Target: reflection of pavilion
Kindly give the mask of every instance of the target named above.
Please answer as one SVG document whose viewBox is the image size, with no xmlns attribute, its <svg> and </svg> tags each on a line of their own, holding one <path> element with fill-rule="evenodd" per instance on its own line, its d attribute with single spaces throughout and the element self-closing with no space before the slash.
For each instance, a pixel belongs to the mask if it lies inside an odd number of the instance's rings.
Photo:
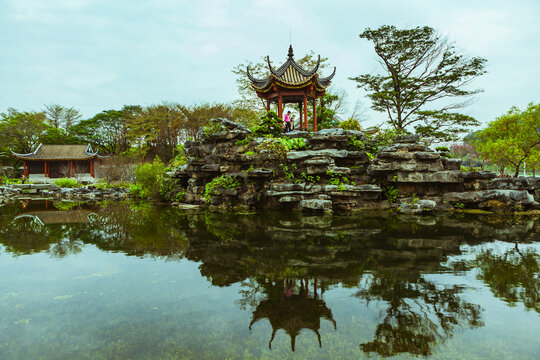
<svg viewBox="0 0 540 360">
<path fill-rule="evenodd" d="M 276 283 L 268 291 L 268 299 L 261 301 L 253 313 L 253 317 L 249 326 L 250 331 L 254 323 L 264 318 L 268 319 L 273 329 L 269 345 L 269 349 L 278 329 L 283 329 L 291 338 L 291 345 L 292 351 L 294 351 L 296 338 L 300 333 L 302 329 L 310 329 L 317 335 L 319 346 L 322 346 L 321 339 L 319 331 L 320 327 L 320 318 L 324 318 L 332 322 L 336 330 L 336 324 L 331 311 L 326 305 L 325 301 L 319 298 L 317 291 L 317 280 L 313 281 L 314 290 L 311 296 L 309 292 L 309 280 L 300 280 L 300 284 L 296 292 L 296 281 L 292 280 L 288 280 Z"/>
<path fill-rule="evenodd" d="M 72 210 L 66 211 L 52 210 L 36 211 L 23 213 L 15 217 L 12 221 L 16 221 L 20 219 L 25 219 L 25 218 L 33 220 L 42 225 L 59 224 L 63 224 L 88 223 L 91 221 L 91 217 L 96 213 L 82 209 L 77 210 Z"/>
</svg>

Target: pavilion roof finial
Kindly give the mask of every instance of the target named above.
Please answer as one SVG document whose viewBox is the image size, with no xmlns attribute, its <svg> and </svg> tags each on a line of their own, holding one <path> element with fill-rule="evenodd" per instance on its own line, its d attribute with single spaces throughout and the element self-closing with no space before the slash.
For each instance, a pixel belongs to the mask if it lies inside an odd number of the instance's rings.
<svg viewBox="0 0 540 360">
<path fill-rule="evenodd" d="M 293 52 L 292 43 L 289 47 L 288 53 L 288 57 L 289 59 L 293 59 L 294 55 Z"/>
</svg>

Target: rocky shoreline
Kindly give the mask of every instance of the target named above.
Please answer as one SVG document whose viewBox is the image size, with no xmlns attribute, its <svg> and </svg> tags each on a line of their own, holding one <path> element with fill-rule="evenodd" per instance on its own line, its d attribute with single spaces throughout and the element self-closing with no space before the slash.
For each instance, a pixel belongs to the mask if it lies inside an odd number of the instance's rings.
<svg viewBox="0 0 540 360">
<path fill-rule="evenodd" d="M 52 184 L 13 184 L 0 186 L 0 202 L 16 199 L 25 198 L 38 198 L 74 200 L 91 200 L 114 199 L 126 199 L 128 196 L 128 189 L 117 187 L 103 189 L 90 185 L 77 188 L 62 188 Z"/>
</svg>

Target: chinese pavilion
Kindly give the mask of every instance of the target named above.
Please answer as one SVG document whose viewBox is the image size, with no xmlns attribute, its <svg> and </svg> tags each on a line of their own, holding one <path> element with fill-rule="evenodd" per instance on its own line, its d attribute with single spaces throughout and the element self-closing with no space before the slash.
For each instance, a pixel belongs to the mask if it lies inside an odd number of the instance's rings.
<svg viewBox="0 0 540 360">
<path fill-rule="evenodd" d="M 300 130 L 308 130 L 308 116 L 307 106 L 308 100 L 312 102 L 313 108 L 313 131 L 317 131 L 316 106 L 316 99 L 324 95 L 326 90 L 335 74 L 336 69 L 335 66 L 331 75 L 327 77 L 319 77 L 318 71 L 320 63 L 320 54 L 314 68 L 310 70 L 306 70 L 295 61 L 293 51 L 292 45 L 289 46 L 288 57 L 287 61 L 276 70 L 272 66 L 268 55 L 266 59 L 269 67 L 270 75 L 262 79 L 257 79 L 253 77 L 248 66 L 247 74 L 252 86 L 260 98 L 266 100 L 267 110 L 270 111 L 270 103 L 277 103 L 278 107 L 278 116 L 283 119 L 283 104 L 289 103 L 298 104 L 300 116 Z"/>
<path fill-rule="evenodd" d="M 94 161 L 100 157 L 92 148 L 90 144 L 86 145 L 44 145 L 40 144 L 35 151 L 27 154 L 20 154 L 12 152 L 15 157 L 23 161 L 23 170 L 26 177 L 31 181 L 31 177 L 36 178 L 50 178 L 71 177 L 88 175 L 94 179 Z"/>
</svg>

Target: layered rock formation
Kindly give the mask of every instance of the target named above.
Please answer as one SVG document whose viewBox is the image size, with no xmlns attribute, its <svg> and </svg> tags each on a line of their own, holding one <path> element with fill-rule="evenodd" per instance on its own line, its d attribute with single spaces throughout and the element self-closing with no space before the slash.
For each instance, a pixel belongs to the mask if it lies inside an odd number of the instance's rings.
<svg viewBox="0 0 540 360">
<path fill-rule="evenodd" d="M 228 206 L 244 206 L 252 208 L 286 208 L 327 211 L 335 210 L 396 207 L 403 212 L 417 212 L 456 207 L 518 210 L 538 207 L 540 180 L 500 179 L 493 181 L 495 174 L 491 172 L 471 172 L 465 173 L 460 170 L 461 160 L 447 158 L 432 150 L 417 137 L 412 135 L 398 138 L 394 144 L 383 148 L 374 155 L 377 149 L 362 132 L 339 129 L 322 130 L 316 133 L 292 132 L 285 135 L 283 140 L 253 136 L 247 127 L 227 120 L 217 119 L 209 127 L 199 130 L 199 141 L 188 141 L 185 145 L 188 164 L 176 170 L 173 176 L 177 191 L 183 194 L 183 202 L 190 204 Z"/>
</svg>

